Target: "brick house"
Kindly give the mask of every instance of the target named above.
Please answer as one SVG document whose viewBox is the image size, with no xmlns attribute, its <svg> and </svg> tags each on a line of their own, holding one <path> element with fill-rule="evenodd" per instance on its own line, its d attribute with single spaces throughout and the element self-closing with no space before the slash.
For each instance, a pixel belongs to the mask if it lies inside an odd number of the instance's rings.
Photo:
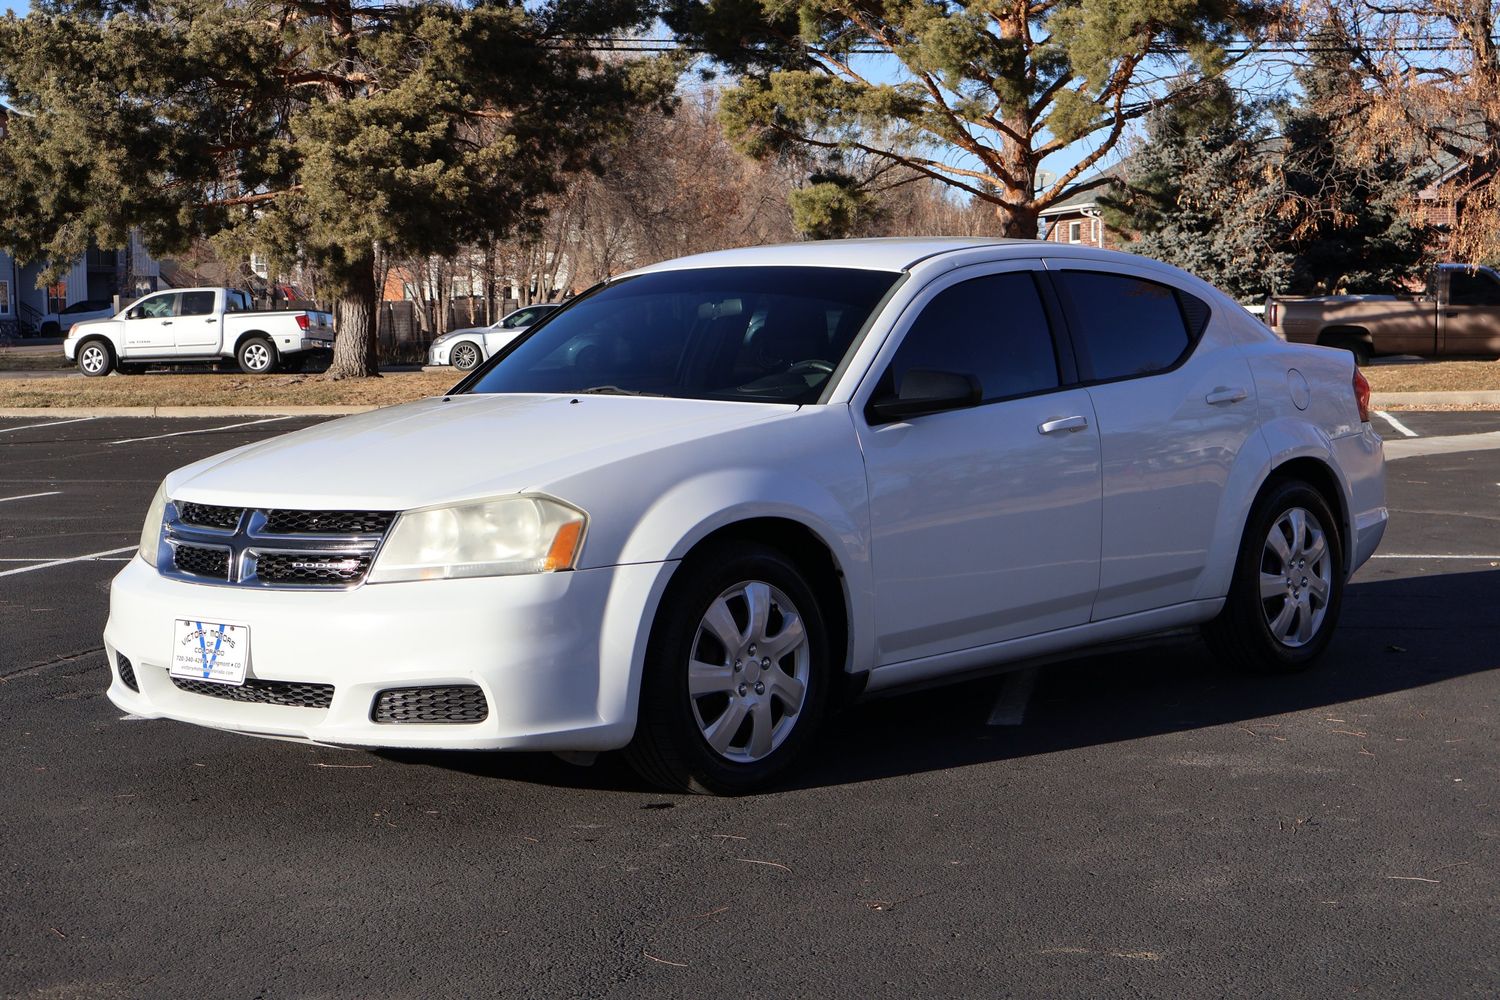
<svg viewBox="0 0 1500 1000">
<path fill-rule="evenodd" d="M 1109 184 L 1102 184 L 1094 188 L 1074 194 L 1040 212 L 1040 237 L 1046 241 L 1112 249 L 1118 249 L 1125 240 L 1124 235 L 1106 224 L 1101 215 L 1098 200 L 1100 194 L 1108 189 Z M 1116 168 L 1106 173 L 1108 177 L 1115 175 Z"/>
</svg>

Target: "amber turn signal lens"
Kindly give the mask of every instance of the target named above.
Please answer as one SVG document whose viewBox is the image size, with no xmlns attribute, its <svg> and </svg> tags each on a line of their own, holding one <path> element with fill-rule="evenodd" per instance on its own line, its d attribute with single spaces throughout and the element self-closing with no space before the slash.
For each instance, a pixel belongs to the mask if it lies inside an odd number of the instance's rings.
<svg viewBox="0 0 1500 1000">
<path fill-rule="evenodd" d="M 579 520 L 567 523 L 560 527 L 544 560 L 543 570 L 549 572 L 572 568 L 577 555 L 583 527 L 583 521 Z"/>
</svg>

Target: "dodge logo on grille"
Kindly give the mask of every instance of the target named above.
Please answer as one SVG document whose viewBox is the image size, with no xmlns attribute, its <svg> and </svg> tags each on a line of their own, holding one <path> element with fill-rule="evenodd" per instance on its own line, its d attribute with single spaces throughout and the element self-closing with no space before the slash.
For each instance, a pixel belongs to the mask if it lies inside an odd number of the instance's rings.
<svg viewBox="0 0 1500 1000">
<path fill-rule="evenodd" d="M 334 570 L 347 572 L 357 570 L 360 565 L 359 559 L 348 559 L 317 561 L 295 561 L 290 563 L 290 568 L 294 570 Z"/>
</svg>

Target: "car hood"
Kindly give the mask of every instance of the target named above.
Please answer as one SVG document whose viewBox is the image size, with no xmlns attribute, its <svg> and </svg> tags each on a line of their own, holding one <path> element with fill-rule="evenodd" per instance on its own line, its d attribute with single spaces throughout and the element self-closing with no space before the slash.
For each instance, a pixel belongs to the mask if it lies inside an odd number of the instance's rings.
<svg viewBox="0 0 1500 1000">
<path fill-rule="evenodd" d="M 492 332 L 498 332 L 499 328 L 483 327 L 471 327 L 452 330 L 442 335 L 439 339 L 446 340 L 457 337 L 466 335 L 481 334 Z"/>
<path fill-rule="evenodd" d="M 792 405 L 597 395 L 529 395 L 476 394 L 428 399 L 333 421 L 232 451 L 181 469 L 166 479 L 171 499 L 235 506 L 286 507 L 296 509 L 407 509 L 439 503 L 548 488 L 551 483 L 588 470 L 796 411 Z"/>
</svg>

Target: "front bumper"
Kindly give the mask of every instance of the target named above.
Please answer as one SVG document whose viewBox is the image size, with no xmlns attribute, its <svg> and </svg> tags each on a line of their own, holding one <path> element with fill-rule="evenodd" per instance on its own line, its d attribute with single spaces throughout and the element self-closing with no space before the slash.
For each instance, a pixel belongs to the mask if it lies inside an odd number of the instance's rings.
<svg viewBox="0 0 1500 1000">
<path fill-rule="evenodd" d="M 112 668 L 119 653 L 131 659 L 139 691 L 131 691 L 113 668 L 108 696 L 117 707 L 141 717 L 171 719 L 248 734 L 337 745 L 470 749 L 610 750 L 626 745 L 634 729 L 637 686 L 649 611 L 666 578 L 669 564 L 640 564 L 553 574 L 370 585 L 346 591 L 290 591 L 193 584 L 166 578 L 134 558 L 111 584 L 110 614 L 103 638 Z M 172 683 L 167 670 L 176 618 L 244 623 L 250 630 L 249 677 L 334 685 L 332 701 L 327 709 L 237 702 L 181 690 Z M 475 684 L 484 692 L 489 716 L 479 723 L 379 724 L 370 719 L 375 696 L 387 688 Z"/>
<path fill-rule="evenodd" d="M 449 356 L 451 344 L 445 343 L 435 343 L 430 346 L 427 364 L 430 366 L 445 366 L 450 364 Z"/>
</svg>

